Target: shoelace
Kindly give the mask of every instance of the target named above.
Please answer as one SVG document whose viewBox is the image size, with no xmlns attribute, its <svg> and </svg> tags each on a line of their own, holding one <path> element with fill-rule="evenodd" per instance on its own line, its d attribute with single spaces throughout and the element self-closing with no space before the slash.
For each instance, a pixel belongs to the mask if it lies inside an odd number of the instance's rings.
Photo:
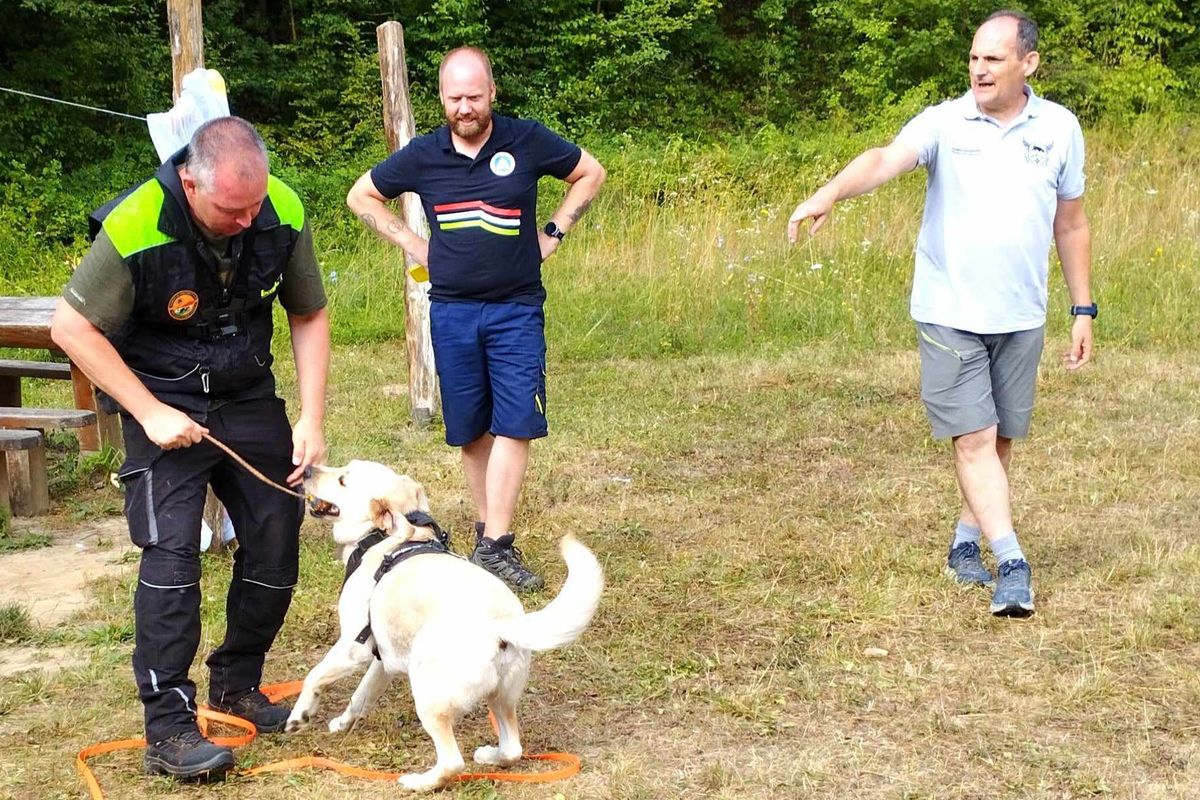
<svg viewBox="0 0 1200 800">
<path fill-rule="evenodd" d="M 1000 565 L 999 570 L 1001 576 L 1006 578 L 1012 575 L 1014 572 L 1028 570 L 1026 562 L 1019 560 L 1009 560 Z"/>
</svg>

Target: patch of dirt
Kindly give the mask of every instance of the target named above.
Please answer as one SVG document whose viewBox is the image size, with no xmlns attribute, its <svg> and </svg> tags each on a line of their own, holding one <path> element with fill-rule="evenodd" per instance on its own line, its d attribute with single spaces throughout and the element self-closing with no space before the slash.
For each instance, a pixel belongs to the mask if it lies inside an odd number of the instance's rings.
<svg viewBox="0 0 1200 800">
<path fill-rule="evenodd" d="M 38 520 L 14 520 L 13 526 L 16 532 L 28 531 L 48 534 L 52 540 L 50 547 L 0 554 L 0 572 L 5 578 L 0 584 L 0 605 L 17 604 L 27 610 L 34 624 L 41 628 L 53 627 L 89 605 L 88 582 L 107 575 L 126 573 L 136 568 L 136 561 L 127 560 L 127 554 L 136 549 L 129 540 L 124 518 L 113 518 L 65 528 L 49 528 Z M 78 665 L 78 659 L 70 655 L 68 648 L 0 647 L 0 677 L 31 668 L 54 669 Z"/>
<path fill-rule="evenodd" d="M 87 660 L 80 656 L 78 649 L 64 646 L 49 647 L 23 646 L 19 647 L 0 649 L 0 677 L 8 677 L 27 670 L 54 670 L 84 666 Z"/>
</svg>

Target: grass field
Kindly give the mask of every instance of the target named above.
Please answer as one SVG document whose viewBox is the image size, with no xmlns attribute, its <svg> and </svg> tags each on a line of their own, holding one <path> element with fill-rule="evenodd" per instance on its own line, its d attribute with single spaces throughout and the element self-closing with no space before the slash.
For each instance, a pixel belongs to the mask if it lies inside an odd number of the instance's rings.
<svg viewBox="0 0 1200 800">
<path fill-rule="evenodd" d="M 1014 476 L 1017 520 L 1035 568 L 1039 613 L 1026 623 L 990 619 L 985 592 L 956 589 L 938 575 L 956 500 L 945 449 L 928 440 L 915 388 L 915 359 L 907 349 L 855 355 L 824 345 L 768 358 L 720 356 L 557 365 L 552 376 L 555 434 L 537 447 L 520 523 L 526 553 L 560 585 L 554 540 L 570 530 L 581 534 L 605 562 L 609 585 L 595 624 L 578 645 L 537 659 L 523 714 L 529 750 L 573 750 L 585 759 L 585 772 L 567 784 L 497 790 L 511 797 L 649 798 L 670 797 L 1200 797 L 1199 553 L 1193 520 L 1198 481 L 1200 358 L 1111 351 L 1082 376 L 1045 367 L 1034 438 L 1018 451 Z M 49 678 L 19 677 L 0 686 L 0 797 L 78 797 L 71 755 L 89 742 L 137 734 L 141 717 L 128 673 L 130 579 L 99 585 L 95 610 L 64 629 L 34 634 L 87 649 L 91 666 Z M 358 456 L 385 460 L 418 475 L 430 487 L 435 515 L 462 536 L 469 519 L 452 454 L 431 434 L 406 429 L 402 405 L 381 395 L 404 348 L 393 343 L 343 349 L 331 401 L 332 461 Z M 400 684 L 353 736 L 316 733 L 261 741 L 238 753 L 245 766 L 309 751 L 387 770 L 426 763 L 433 752 L 415 720 L 406 690 Z M 317 526 L 309 522 L 304 536 L 304 581 L 268 668 L 268 681 L 300 677 L 334 638 L 338 568 Z M 188 790 L 140 777 L 134 755 L 101 759 L 97 771 L 113 797 L 385 797 L 395 789 L 311 772 Z M 228 565 L 216 557 L 206 561 L 206 628 L 200 659 L 220 639 L 221 590 Z M 483 742 L 488 727 L 478 715 L 460 727 L 465 749 Z M 457 796 L 492 797 L 489 786 L 467 786 Z M 342 685 L 325 706 L 334 710 L 354 686 Z"/>
<path fill-rule="evenodd" d="M 577 752 L 585 770 L 566 784 L 455 787 L 447 796 L 534 798 L 1200 798 L 1200 543 L 1194 518 L 1200 487 L 1200 354 L 1186 308 L 1196 292 L 1200 208 L 1193 132 L 1160 126 L 1094 133 L 1089 203 L 1095 239 L 1099 350 L 1095 364 L 1071 376 L 1057 365 L 1067 325 L 1061 288 L 1055 290 L 1032 438 L 1017 447 L 1013 470 L 1014 516 L 1034 569 L 1039 611 L 1030 621 L 994 620 L 986 614 L 987 593 L 953 587 L 939 573 L 958 503 L 946 446 L 928 438 L 905 299 L 922 179 L 910 178 L 845 208 L 833 229 L 795 250 L 785 250 L 782 227 L 793 205 L 838 159 L 792 165 L 782 145 L 767 142 L 757 163 L 740 147 L 664 153 L 656 173 L 634 145 L 609 159 L 613 185 L 557 260 L 548 265 L 551 437 L 537 443 L 517 525 L 524 551 L 557 589 L 563 576 L 555 541 L 568 531 L 581 535 L 604 562 L 609 584 L 595 623 L 577 645 L 538 657 L 522 712 L 527 750 Z M 404 357 L 394 264 L 369 244 L 339 240 L 324 253 L 338 329 L 328 420 L 332 464 L 360 456 L 394 464 L 426 483 L 438 520 L 454 530 L 462 550 L 470 517 L 454 451 L 406 423 Z M 139 734 L 140 714 L 129 672 L 132 578 L 99 583 L 94 610 L 53 631 L 14 623 L 8 640 L 67 644 L 88 654 L 88 667 L 0 682 L 0 799 L 83 797 L 72 758 L 87 743 Z M 243 767 L 310 752 L 384 770 L 423 767 L 433 754 L 400 682 L 354 734 L 265 738 L 237 753 Z M 268 682 L 301 677 L 335 638 L 339 570 L 320 528 L 310 521 L 303 531 L 302 584 L 266 670 Z M 309 771 L 196 788 L 141 778 L 135 754 L 100 759 L 96 770 L 110 797 L 391 798 L 397 789 Z M 205 629 L 199 661 L 220 641 L 227 562 L 206 559 Z M 467 753 L 490 735 L 479 713 L 459 726 Z M 73 509 L 112 509 L 114 493 L 84 488 Z M 333 712 L 354 688 L 347 681 L 322 708 Z M 38 387 L 48 400 L 63 387 Z"/>
</svg>

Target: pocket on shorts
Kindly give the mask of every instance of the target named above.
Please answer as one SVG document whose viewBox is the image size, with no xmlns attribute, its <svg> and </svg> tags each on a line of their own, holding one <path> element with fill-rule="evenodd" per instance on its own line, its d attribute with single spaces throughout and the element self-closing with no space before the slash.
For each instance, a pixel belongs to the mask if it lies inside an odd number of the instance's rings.
<svg viewBox="0 0 1200 800">
<path fill-rule="evenodd" d="M 986 352 L 986 348 L 976 342 L 965 343 L 956 340 L 952 329 L 925 324 L 918 326 L 918 334 L 923 344 L 943 354 L 952 356 L 962 363 L 973 359 Z"/>
</svg>

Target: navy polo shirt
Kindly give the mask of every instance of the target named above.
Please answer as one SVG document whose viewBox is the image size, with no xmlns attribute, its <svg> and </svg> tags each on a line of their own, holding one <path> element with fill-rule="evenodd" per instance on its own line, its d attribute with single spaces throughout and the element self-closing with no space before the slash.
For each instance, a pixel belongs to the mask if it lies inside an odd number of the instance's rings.
<svg viewBox="0 0 1200 800">
<path fill-rule="evenodd" d="M 388 199 L 410 191 L 419 194 L 430 228 L 429 266 L 431 299 L 446 301 L 485 300 L 541 305 L 547 297 L 539 275 L 541 262 L 536 212 L 538 179 L 547 174 L 563 180 L 577 167 L 582 151 L 539 123 L 493 114 L 493 132 L 475 159 L 454 150 L 448 125 L 415 138 L 370 171 L 376 189 Z"/>
</svg>

